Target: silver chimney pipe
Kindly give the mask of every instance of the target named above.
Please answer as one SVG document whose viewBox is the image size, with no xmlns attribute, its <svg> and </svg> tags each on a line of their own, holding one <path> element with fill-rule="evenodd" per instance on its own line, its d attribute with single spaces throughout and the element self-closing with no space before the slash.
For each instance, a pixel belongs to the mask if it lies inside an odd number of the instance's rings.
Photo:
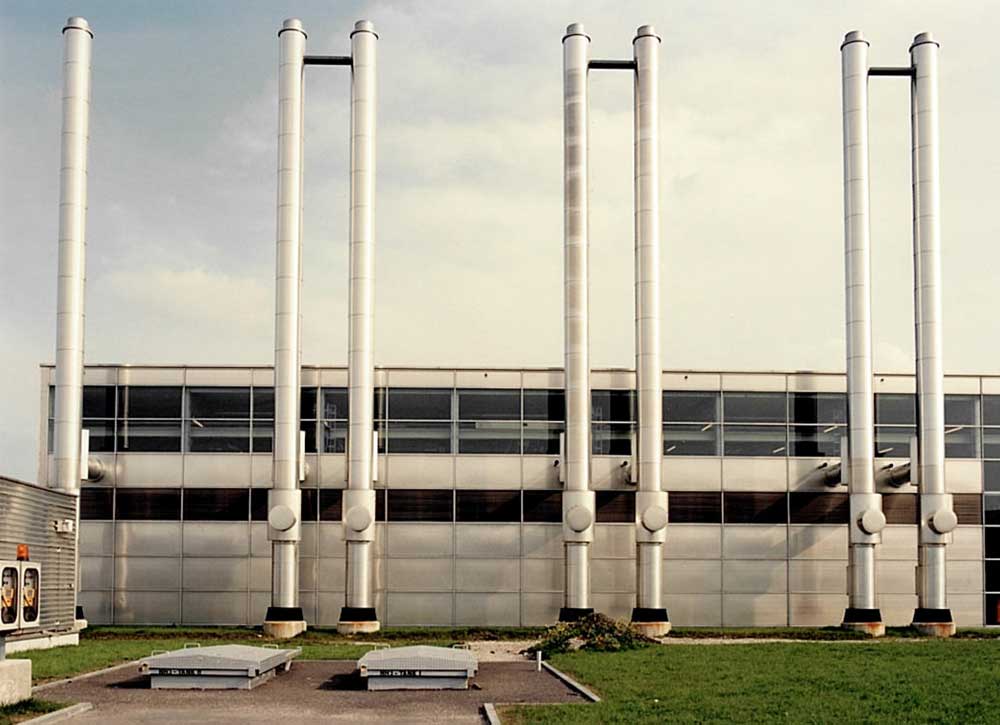
<svg viewBox="0 0 1000 725">
<path fill-rule="evenodd" d="M 279 99 L 277 217 L 274 393 L 275 408 L 272 487 L 269 492 L 268 537 L 272 544 L 272 599 L 265 618 L 264 629 L 270 636 L 291 637 L 305 630 L 306 624 L 299 602 L 298 548 L 300 539 L 301 493 L 299 489 L 300 369 L 300 299 L 302 223 L 302 163 L 304 59 L 306 34 L 299 19 L 286 19 L 279 33 Z"/>
<path fill-rule="evenodd" d="M 848 585 L 849 600 L 842 626 L 877 636 L 884 635 L 885 628 L 876 600 L 875 549 L 885 524 L 880 495 L 876 492 L 874 468 L 874 394 L 873 379 L 869 195 L 868 102 L 869 43 L 858 30 L 847 34 L 841 47 L 842 77 L 844 181 L 846 366 L 847 372 L 848 427 L 846 459 L 840 467 L 850 493 L 850 519 Z"/>
<path fill-rule="evenodd" d="M 560 611 L 560 620 L 572 620 L 591 613 L 590 594 L 589 548 L 592 541 L 595 516 L 595 493 L 590 489 L 591 411 L 589 345 L 589 239 L 588 92 L 589 38 L 582 24 L 576 23 L 568 26 L 563 40 L 564 120 L 564 326 L 566 422 L 564 451 L 565 487 L 562 506 L 565 555 L 564 605 Z"/>
<path fill-rule="evenodd" d="M 375 499 L 373 458 L 377 450 L 373 426 L 374 367 L 373 357 L 374 235 L 375 122 L 376 90 L 376 44 L 378 37 L 370 20 L 357 21 L 352 33 L 350 239 L 348 378 L 349 384 L 348 480 L 343 502 L 343 528 L 347 549 L 345 605 L 341 612 L 337 630 L 344 633 L 374 632 L 380 628 L 373 599 L 371 550 L 375 529 Z"/>
<path fill-rule="evenodd" d="M 918 581 L 918 602 L 913 625 L 928 635 L 949 636 L 955 632 L 955 623 L 947 606 L 945 548 L 957 523 L 950 494 L 946 493 L 945 468 L 941 278 L 938 87 L 938 45 L 928 32 L 916 36 L 910 48 L 912 73 L 911 82 L 912 166 L 914 250 L 914 289 L 918 444 L 918 475 L 920 494 L 920 516 Z"/>
<path fill-rule="evenodd" d="M 636 366 L 638 401 L 638 491 L 636 497 L 637 597 L 632 616 L 633 624 L 652 636 L 663 636 L 670 630 L 669 616 L 662 604 L 662 560 L 667 520 L 667 496 L 661 485 L 663 446 L 662 408 L 662 369 L 660 351 L 659 218 L 658 147 L 658 51 L 661 40 L 652 25 L 638 27 L 633 44 L 635 70 L 634 75 L 635 323 Z"/>
<path fill-rule="evenodd" d="M 93 34 L 87 21 L 81 17 L 70 17 L 63 29 L 64 43 L 62 115 L 59 218 L 54 430 L 55 487 L 72 494 L 78 494 L 81 480 L 88 472 L 81 470 L 82 400 L 84 361 L 86 219 L 87 211 L 87 166 L 91 88 L 91 61 Z"/>
</svg>

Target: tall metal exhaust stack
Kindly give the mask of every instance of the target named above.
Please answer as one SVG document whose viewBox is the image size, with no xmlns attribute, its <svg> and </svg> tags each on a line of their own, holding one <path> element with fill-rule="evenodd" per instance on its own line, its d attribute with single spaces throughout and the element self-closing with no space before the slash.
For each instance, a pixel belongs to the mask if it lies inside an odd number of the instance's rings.
<svg viewBox="0 0 1000 725">
<path fill-rule="evenodd" d="M 575 23 L 568 26 L 563 40 L 564 120 L 564 323 L 566 426 L 563 460 L 565 485 L 563 496 L 563 531 L 565 558 L 564 602 L 559 614 L 560 620 L 574 620 L 593 612 L 590 601 L 590 554 L 595 516 L 595 494 L 590 488 L 591 410 L 589 344 L 589 305 L 588 92 L 589 38 L 582 24 Z"/>
<path fill-rule="evenodd" d="M 300 417 L 300 299 L 302 220 L 302 162 L 304 59 L 306 34 L 299 19 L 287 19 L 279 32 L 279 100 L 277 195 L 275 342 L 274 388 L 275 408 L 272 487 L 269 492 L 268 515 L 268 537 L 272 544 L 272 600 L 265 616 L 264 631 L 273 637 L 292 637 L 305 630 L 306 624 L 299 601 L 299 551 L 301 511 L 299 423 Z"/>
<path fill-rule="evenodd" d="M 658 152 L 659 111 L 657 82 L 660 39 L 652 25 L 638 27 L 633 44 L 635 70 L 634 74 L 635 312 L 636 369 L 638 400 L 638 491 L 636 495 L 637 598 L 631 622 L 650 636 L 666 635 L 671 627 L 667 611 L 662 605 L 662 563 L 667 524 L 667 496 L 661 486 L 663 446 L 662 408 L 662 370 L 660 350 L 659 215 Z"/>
<path fill-rule="evenodd" d="M 374 456 L 377 450 L 373 427 L 374 366 L 373 353 L 375 123 L 376 99 L 376 34 L 373 23 L 364 20 L 356 22 L 352 35 L 350 231 L 350 248 L 348 376 L 349 391 L 348 486 L 343 495 L 343 530 L 347 547 L 346 597 L 337 630 L 344 633 L 372 632 L 380 629 L 373 594 L 371 550 L 375 532 Z"/>
<path fill-rule="evenodd" d="M 849 486 L 850 511 L 848 586 L 849 600 L 842 626 L 879 637 L 886 632 L 877 603 L 875 550 L 886 522 L 882 512 L 881 495 L 876 492 L 874 469 L 874 409 L 869 200 L 868 98 L 869 44 L 858 30 L 847 34 L 841 47 L 842 67 L 844 182 L 846 366 L 847 372 L 848 426 L 846 458 L 840 469 Z"/>
<path fill-rule="evenodd" d="M 950 494 L 946 493 L 945 468 L 940 222 L 938 78 L 938 44 L 928 32 L 916 36 L 910 48 L 911 64 L 912 182 L 913 194 L 914 286 L 918 442 L 918 473 L 920 500 L 919 558 L 917 572 L 918 604 L 912 624 L 927 635 L 950 636 L 955 633 L 955 622 L 947 605 L 945 548 L 957 523 Z"/>
<path fill-rule="evenodd" d="M 87 171 L 91 90 L 91 64 L 93 33 L 83 17 L 70 17 L 63 29 L 64 44 L 60 181 L 58 255 L 57 311 L 54 419 L 54 443 L 55 487 L 78 497 L 82 479 L 88 475 L 81 462 L 82 402 L 84 363 L 86 224 L 87 208 Z M 74 599 L 78 601 L 79 564 L 76 560 Z M 82 609 L 76 604 L 76 619 L 83 620 Z M 77 498 L 77 525 L 74 530 L 79 531 L 79 498 Z"/>
</svg>

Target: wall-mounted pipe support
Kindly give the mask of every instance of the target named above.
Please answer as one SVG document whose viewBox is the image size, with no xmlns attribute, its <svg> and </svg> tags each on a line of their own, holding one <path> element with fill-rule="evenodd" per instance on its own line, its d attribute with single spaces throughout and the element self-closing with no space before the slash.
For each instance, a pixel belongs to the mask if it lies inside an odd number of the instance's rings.
<svg viewBox="0 0 1000 725">
<path fill-rule="evenodd" d="M 881 496 L 876 492 L 874 469 L 874 389 L 873 385 L 869 189 L 868 118 L 868 43 L 859 31 L 847 34 L 841 47 L 842 65 L 844 180 L 846 368 L 847 373 L 848 429 L 846 456 L 842 464 L 843 479 L 848 483 L 850 512 L 848 583 L 849 599 L 842 626 L 881 636 L 885 630 L 877 603 L 875 568 L 875 546 L 880 543 L 880 533 L 885 522 L 881 508 Z"/>
</svg>

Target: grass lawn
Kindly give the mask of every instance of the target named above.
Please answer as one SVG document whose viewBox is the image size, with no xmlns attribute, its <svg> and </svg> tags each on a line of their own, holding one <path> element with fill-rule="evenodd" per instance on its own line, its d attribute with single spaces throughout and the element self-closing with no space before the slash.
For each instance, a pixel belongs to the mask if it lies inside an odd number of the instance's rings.
<svg viewBox="0 0 1000 725">
<path fill-rule="evenodd" d="M 0 707 L 0 725 L 11 725 L 26 720 L 66 707 L 68 703 L 58 703 L 32 698 L 19 703 Z"/>
<path fill-rule="evenodd" d="M 552 663 L 595 691 L 604 701 L 587 705 L 515 706 L 502 709 L 505 722 L 542 723 L 658 723 L 670 721 L 703 722 L 887 723 L 891 722 L 990 723 L 1000 721 L 1000 643 L 987 639 L 960 639 L 949 641 L 901 640 L 866 643 L 849 642 L 655 646 L 621 653 L 575 652 L 554 657 Z"/>
</svg>

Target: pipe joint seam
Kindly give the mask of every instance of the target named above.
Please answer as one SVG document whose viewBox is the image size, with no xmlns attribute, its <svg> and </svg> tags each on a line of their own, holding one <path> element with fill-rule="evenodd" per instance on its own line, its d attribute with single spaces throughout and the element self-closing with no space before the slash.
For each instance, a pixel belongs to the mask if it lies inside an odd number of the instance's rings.
<svg viewBox="0 0 1000 725">
<path fill-rule="evenodd" d="M 951 542 L 951 533 L 957 525 L 958 521 L 953 509 L 953 499 L 952 494 L 920 494 L 920 522 L 919 544 L 946 544 Z"/>
<path fill-rule="evenodd" d="M 374 540 L 376 492 L 372 489 L 348 489 L 343 491 L 342 507 L 343 513 L 342 518 L 344 541 L 369 542 Z"/>
<path fill-rule="evenodd" d="M 587 490 L 583 491 L 573 490 L 563 491 L 563 526 L 562 526 L 564 541 L 576 543 L 589 543 L 593 541 L 596 504 L 596 496 L 594 491 Z"/>
<path fill-rule="evenodd" d="M 667 493 L 662 491 L 636 491 L 636 516 L 635 539 L 637 543 L 665 543 L 668 519 Z"/>
<path fill-rule="evenodd" d="M 297 489 L 277 489 L 271 488 L 268 494 L 268 541 L 298 542 L 301 538 L 301 491 Z"/>
</svg>

